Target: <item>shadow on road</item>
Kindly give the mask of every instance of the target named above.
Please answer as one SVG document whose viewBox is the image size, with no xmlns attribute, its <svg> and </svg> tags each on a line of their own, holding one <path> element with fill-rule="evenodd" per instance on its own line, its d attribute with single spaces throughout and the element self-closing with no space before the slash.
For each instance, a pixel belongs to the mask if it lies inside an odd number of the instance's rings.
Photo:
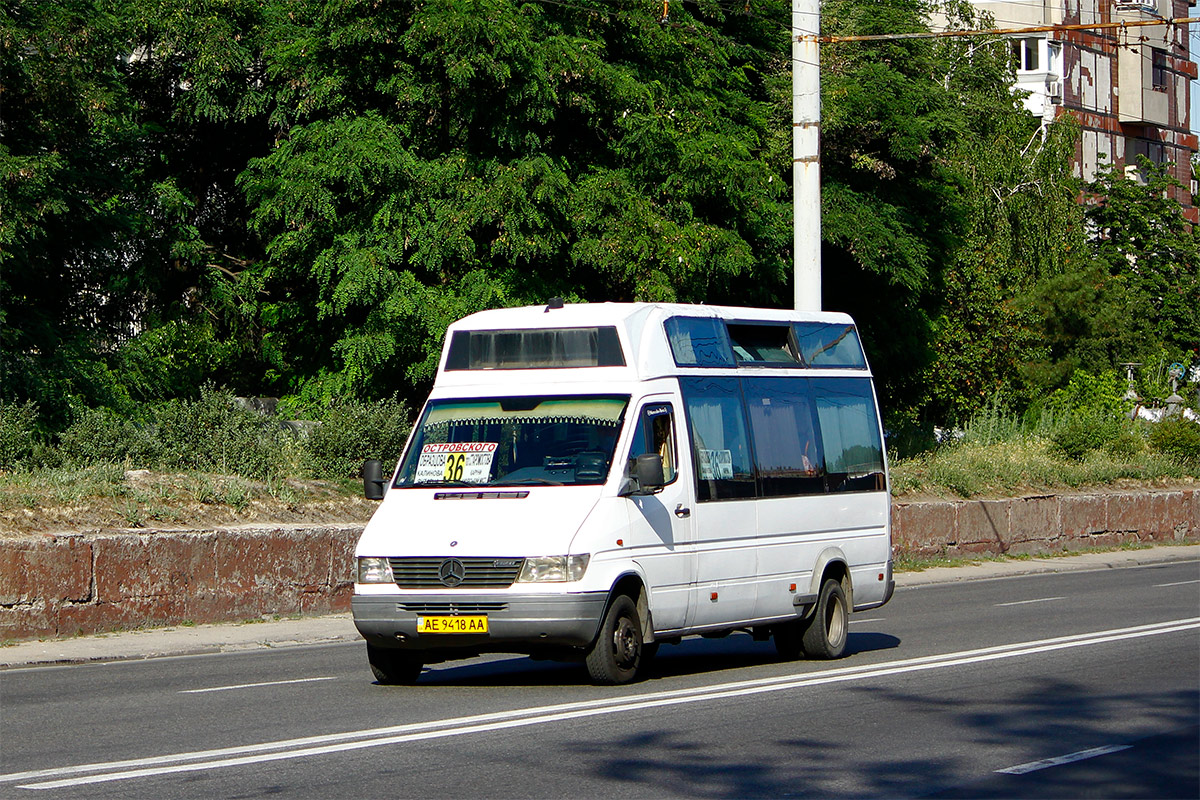
<svg viewBox="0 0 1200 800">
<path fill-rule="evenodd" d="M 720 639 L 689 637 L 677 645 L 663 645 L 645 672 L 645 681 L 659 679 L 708 674 L 751 667 L 782 663 L 770 641 L 755 642 L 748 634 L 737 633 Z M 521 656 L 503 657 L 467 663 L 448 662 L 430 666 L 422 674 L 415 687 L 456 686 L 557 686 L 586 685 L 589 681 L 581 664 L 540 661 Z M 861 633 L 851 632 L 848 639 L 846 658 L 862 653 L 892 649 L 899 647 L 900 641 L 896 636 L 869 632 Z M 840 662 L 802 661 L 796 663 L 817 670 L 821 665 Z"/>
</svg>

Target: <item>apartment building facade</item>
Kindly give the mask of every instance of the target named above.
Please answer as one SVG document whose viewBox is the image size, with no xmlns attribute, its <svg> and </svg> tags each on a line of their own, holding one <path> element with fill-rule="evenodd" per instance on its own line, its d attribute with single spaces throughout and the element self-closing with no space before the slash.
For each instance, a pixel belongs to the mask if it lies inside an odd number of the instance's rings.
<svg viewBox="0 0 1200 800">
<path fill-rule="evenodd" d="M 1031 113 L 1049 121 L 1068 113 L 1077 117 L 1082 129 L 1076 148 L 1076 173 L 1091 180 L 1102 163 L 1117 163 L 1136 179 L 1137 156 L 1142 155 L 1157 163 L 1169 163 L 1183 188 L 1175 192 L 1191 222 L 1200 221 L 1192 200 L 1191 160 L 1198 147 L 1197 136 L 1191 132 L 1190 107 L 1191 81 L 1197 77 L 1197 65 L 1191 58 L 1188 26 L 1167 23 L 1020 34 L 1012 39 L 1018 87 L 1030 93 L 1023 102 Z M 992 14 L 997 28 L 1006 29 L 1062 25 L 1071 26 L 1155 21 L 1189 17 L 1196 0 L 1044 0 L 1040 2 L 999 2 L 972 0 L 977 9 Z"/>
</svg>

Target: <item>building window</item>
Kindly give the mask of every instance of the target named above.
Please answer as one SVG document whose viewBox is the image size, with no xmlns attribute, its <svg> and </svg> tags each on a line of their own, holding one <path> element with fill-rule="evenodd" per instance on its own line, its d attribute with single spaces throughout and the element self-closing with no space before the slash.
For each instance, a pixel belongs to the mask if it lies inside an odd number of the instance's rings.
<svg viewBox="0 0 1200 800">
<path fill-rule="evenodd" d="M 1040 69 L 1039 62 L 1039 51 L 1041 39 L 1034 37 L 1013 39 L 1011 43 L 1014 62 L 1017 71 L 1036 71 Z"/>
<path fill-rule="evenodd" d="M 1165 51 L 1158 49 L 1152 49 L 1152 89 L 1159 91 L 1167 91 L 1167 55 Z"/>
</svg>

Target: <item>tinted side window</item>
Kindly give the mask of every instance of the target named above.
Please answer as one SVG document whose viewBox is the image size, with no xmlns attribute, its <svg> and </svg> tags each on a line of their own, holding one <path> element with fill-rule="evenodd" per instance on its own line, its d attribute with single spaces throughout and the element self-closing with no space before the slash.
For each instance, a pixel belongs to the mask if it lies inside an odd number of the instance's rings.
<svg viewBox="0 0 1200 800">
<path fill-rule="evenodd" d="M 882 446 L 876 409 L 870 381 L 864 378 L 814 379 L 812 384 L 826 460 L 829 491 L 883 491 L 886 486 Z"/>
<path fill-rule="evenodd" d="M 673 482 L 677 474 L 677 454 L 672 405 L 665 403 L 654 403 L 644 406 L 639 416 L 630 449 L 629 458 L 631 465 L 638 455 L 653 453 L 658 453 L 663 459 L 664 476 L 667 483 Z"/>
<path fill-rule="evenodd" d="M 708 367 L 734 367 L 733 354 L 724 322 L 714 318 L 673 317 L 665 321 L 665 328 L 676 365 L 681 366 Z"/>
<path fill-rule="evenodd" d="M 793 324 L 801 358 L 810 367 L 841 367 L 866 368 L 865 357 L 855 328 L 851 325 L 807 322 Z"/>
<path fill-rule="evenodd" d="M 756 490 L 740 387 L 736 378 L 680 378 L 683 391 L 692 443 L 693 458 L 697 479 L 697 499 L 701 501 L 755 497 Z"/>
<path fill-rule="evenodd" d="M 450 370 L 513 369 L 625 366 L 625 362 L 616 328 L 611 325 L 592 328 L 578 328 L 478 331 L 458 331 L 453 334 L 445 368 Z"/>
<path fill-rule="evenodd" d="M 816 418 L 807 380 L 784 378 L 756 378 L 743 381 L 754 446 L 754 454 L 763 496 L 790 496 L 825 492 L 824 465 L 817 433 Z"/>
</svg>

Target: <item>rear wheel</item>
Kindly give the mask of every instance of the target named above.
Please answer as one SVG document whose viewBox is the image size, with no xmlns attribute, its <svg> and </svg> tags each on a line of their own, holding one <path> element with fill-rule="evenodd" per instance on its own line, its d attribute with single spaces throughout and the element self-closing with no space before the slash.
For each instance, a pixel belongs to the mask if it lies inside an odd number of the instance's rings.
<svg viewBox="0 0 1200 800">
<path fill-rule="evenodd" d="M 416 681 L 423 669 L 423 662 L 417 657 L 404 651 L 382 648 L 367 644 L 368 661 L 375 677 L 380 684 L 389 685 L 411 685 Z"/>
<path fill-rule="evenodd" d="M 641 625 L 634 602 L 626 595 L 619 595 L 611 604 L 600 627 L 600 632 L 596 641 L 586 656 L 585 662 L 590 676 L 594 683 L 611 685 L 626 683 L 634 679 L 642 660 L 643 645 Z"/>
<path fill-rule="evenodd" d="M 809 658 L 826 659 L 840 658 L 844 653 L 848 635 L 849 609 L 845 594 L 840 582 L 834 579 L 827 579 L 822 585 L 816 606 L 810 618 L 806 621 L 807 627 L 802 636 L 802 649 Z"/>
</svg>

